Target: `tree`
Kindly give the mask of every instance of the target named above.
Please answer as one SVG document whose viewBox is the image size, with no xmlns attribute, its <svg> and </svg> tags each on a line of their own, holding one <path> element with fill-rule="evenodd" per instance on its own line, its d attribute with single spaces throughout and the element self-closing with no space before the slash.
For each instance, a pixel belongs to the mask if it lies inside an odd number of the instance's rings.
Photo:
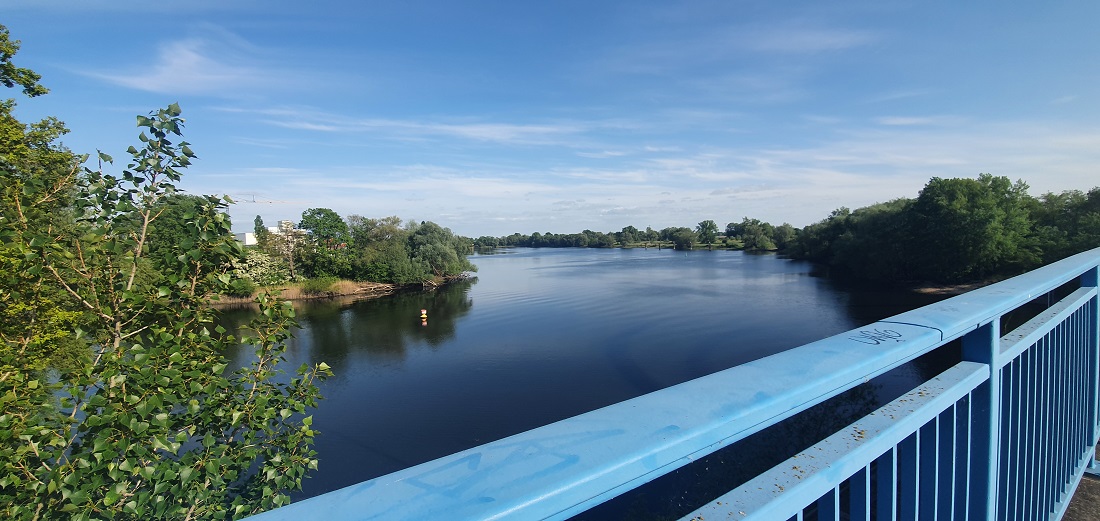
<svg viewBox="0 0 1100 521">
<path fill-rule="evenodd" d="M 716 224 L 713 220 L 705 220 L 697 224 L 696 231 L 699 242 L 706 244 L 713 243 L 716 239 L 719 230 Z"/>
<path fill-rule="evenodd" d="M 475 271 L 475 267 L 466 259 L 465 253 L 468 247 L 447 228 L 442 227 L 430 221 L 426 221 L 417 226 L 409 238 L 409 249 L 414 262 L 419 262 L 426 266 L 430 275 L 439 278 L 458 275 L 466 271 Z"/>
<path fill-rule="evenodd" d="M 772 238 L 774 231 L 774 227 L 770 224 L 756 219 L 752 219 L 745 217 L 742 222 L 737 227 L 740 233 L 739 236 L 743 244 L 743 249 L 751 251 L 766 251 L 775 250 L 776 246 Z"/>
<path fill-rule="evenodd" d="M 318 465 L 311 447 L 314 434 L 305 411 L 320 399 L 315 381 L 330 373 L 324 364 L 299 369 L 297 378 L 279 378 L 279 363 L 293 318 L 293 309 L 262 297 L 262 315 L 239 340 L 217 325 L 208 301 L 227 288 L 231 263 L 240 255 L 222 199 L 206 196 L 187 221 L 179 255 L 149 259 L 147 247 L 165 202 L 194 156 L 186 142 L 173 142 L 183 128 L 179 108 L 175 105 L 138 118 L 143 146 L 129 149 L 131 161 L 120 177 L 86 169 L 79 180 L 61 171 L 46 183 L 9 162 L 0 168 L 1 195 L 0 246 L 38 267 L 3 265 L 0 294 L 17 298 L 59 294 L 53 319 L 36 314 L 31 323 L 12 324 L 3 315 L 4 350 L 0 351 L 0 393 L 5 405 L 0 420 L 0 509 L 8 519 L 68 518 L 73 519 L 219 519 L 240 517 L 289 502 L 286 491 L 299 488 L 307 470 Z M 56 333 L 79 344 L 88 355 L 78 369 L 48 376 L 40 365 L 27 365 L 19 353 L 36 344 L 56 343 Z M 221 351 L 238 340 L 255 346 L 257 357 L 251 365 L 230 373 Z M 60 227 L 37 213 L 56 205 L 71 193 L 73 222 Z M 143 278 L 141 268 L 146 261 L 157 267 Z"/>
<path fill-rule="evenodd" d="M 335 249 L 339 244 L 348 242 L 348 226 L 338 213 L 328 208 L 312 208 L 303 212 L 298 228 L 309 232 L 314 240 L 324 248 Z"/>
<path fill-rule="evenodd" d="M 725 234 L 728 238 L 732 238 L 739 237 L 741 233 L 738 223 L 731 222 L 727 224 L 725 230 Z"/>
<path fill-rule="evenodd" d="M 832 241 L 830 263 L 849 275 L 872 280 L 897 282 L 911 280 L 913 276 L 913 247 L 908 222 L 912 199 L 900 198 L 884 203 L 880 203 L 852 211 L 845 219 L 843 232 Z"/>
<path fill-rule="evenodd" d="M 1037 265 L 1039 257 L 1032 240 L 1027 205 L 1027 185 L 1020 181 L 1014 184 L 1006 178 L 983 174 L 977 179 L 950 179 L 932 178 L 922 190 L 912 207 L 910 226 L 915 248 L 913 252 L 920 277 L 941 282 L 955 282 L 981 278 L 1007 270 L 1021 270 Z"/>
<path fill-rule="evenodd" d="M 675 249 L 682 250 L 690 250 L 697 239 L 696 233 L 692 229 L 684 227 L 670 227 L 661 230 L 659 234 L 661 240 L 673 242 Z"/>
<path fill-rule="evenodd" d="M 17 40 L 11 40 L 8 29 L 0 24 L 0 83 L 9 89 L 18 86 L 23 87 L 23 93 L 29 97 L 39 96 L 48 93 L 48 89 L 39 84 L 40 75 L 29 69 L 16 67 L 10 59 L 19 51 L 21 41 Z"/>
<path fill-rule="evenodd" d="M 278 231 L 272 234 L 269 238 L 272 248 L 287 264 L 290 274 L 292 280 L 296 279 L 298 275 L 296 269 L 296 260 L 301 258 L 303 246 L 306 244 L 305 232 L 295 227 L 292 221 L 284 220 L 278 222 Z"/>
<path fill-rule="evenodd" d="M 254 234 L 256 241 L 256 247 L 260 250 L 269 253 L 273 250 L 273 246 L 271 242 L 271 231 L 266 227 L 262 218 L 260 215 L 256 215 L 254 219 Z"/>
<path fill-rule="evenodd" d="M 783 224 L 775 228 L 773 237 L 776 247 L 781 251 L 785 250 L 793 243 L 796 238 L 796 229 L 788 223 L 783 223 Z"/>
<path fill-rule="evenodd" d="M 627 226 L 615 234 L 617 240 L 621 246 L 626 246 L 637 241 L 640 234 L 639 230 L 633 226 Z"/>
<path fill-rule="evenodd" d="M 157 259 L 166 256 L 177 256 L 181 245 L 189 233 L 189 222 L 194 219 L 198 211 L 206 201 L 204 197 L 179 193 L 165 195 L 154 207 L 156 217 L 149 227 L 147 244 L 148 258 Z"/>
</svg>

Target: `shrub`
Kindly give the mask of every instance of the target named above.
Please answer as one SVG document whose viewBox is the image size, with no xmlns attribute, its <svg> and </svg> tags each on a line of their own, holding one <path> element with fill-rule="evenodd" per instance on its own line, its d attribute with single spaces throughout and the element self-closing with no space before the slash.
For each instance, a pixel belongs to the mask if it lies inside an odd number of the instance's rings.
<svg viewBox="0 0 1100 521">
<path fill-rule="evenodd" d="M 250 280 L 243 278 L 235 278 L 229 285 L 225 293 L 227 296 L 239 298 L 251 298 L 254 294 L 258 286 Z"/>
<path fill-rule="evenodd" d="M 319 278 L 307 279 L 300 284 L 300 290 L 303 294 L 310 295 L 321 295 L 330 292 L 337 279 L 332 277 L 321 277 Z"/>
</svg>

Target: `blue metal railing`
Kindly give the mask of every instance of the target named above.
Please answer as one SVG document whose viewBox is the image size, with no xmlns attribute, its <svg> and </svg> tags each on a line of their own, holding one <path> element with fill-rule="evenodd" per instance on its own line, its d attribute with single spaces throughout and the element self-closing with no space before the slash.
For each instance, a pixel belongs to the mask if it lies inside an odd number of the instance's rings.
<svg viewBox="0 0 1100 521">
<path fill-rule="evenodd" d="M 1095 249 L 999 283 L 794 349 L 264 513 L 256 520 L 477 519 L 566 519 L 749 436 L 957 339 L 961 341 L 964 361 L 790 459 L 697 510 L 683 519 L 1060 519 L 1084 471 L 1093 466 L 1100 430 L 1097 281 L 1100 249 Z M 1025 323 L 1002 336 L 1002 319 L 1038 297 L 1056 295 L 1066 295 Z"/>
</svg>

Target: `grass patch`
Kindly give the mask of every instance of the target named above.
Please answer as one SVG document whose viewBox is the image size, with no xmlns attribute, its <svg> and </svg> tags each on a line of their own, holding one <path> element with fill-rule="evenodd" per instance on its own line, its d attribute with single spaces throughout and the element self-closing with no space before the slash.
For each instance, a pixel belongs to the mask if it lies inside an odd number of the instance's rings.
<svg viewBox="0 0 1100 521">
<path fill-rule="evenodd" d="M 298 287 L 302 294 L 309 296 L 319 296 L 332 293 L 334 287 L 339 280 L 333 277 L 322 277 L 320 278 L 308 279 L 300 283 Z"/>
</svg>

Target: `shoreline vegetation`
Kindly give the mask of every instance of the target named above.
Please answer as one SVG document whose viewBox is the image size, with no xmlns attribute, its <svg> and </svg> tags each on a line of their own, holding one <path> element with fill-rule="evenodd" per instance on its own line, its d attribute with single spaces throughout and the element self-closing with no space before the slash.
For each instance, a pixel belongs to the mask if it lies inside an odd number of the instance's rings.
<svg viewBox="0 0 1100 521">
<path fill-rule="evenodd" d="M 723 249 L 753 252 L 776 252 L 794 259 L 809 260 L 827 269 L 833 276 L 901 287 L 914 287 L 924 293 L 957 294 L 1100 246 L 1100 187 L 1030 196 L 1025 181 L 1012 182 L 1007 177 L 982 174 L 975 178 L 931 178 L 915 198 L 900 198 L 852 210 L 842 206 L 822 220 L 799 229 L 787 223 L 777 226 L 749 217 L 727 224 L 723 235 L 714 220 L 701 221 L 695 228 L 671 227 L 658 230 L 628 226 L 617 232 L 541 233 L 485 236 L 472 240 L 477 250 L 511 246 L 560 248 L 565 247 L 602 248 L 655 247 L 682 250 Z"/>
<path fill-rule="evenodd" d="M 462 274 L 443 278 L 429 280 L 422 283 L 402 284 L 337 279 L 323 282 L 327 287 L 320 289 L 309 286 L 308 282 L 283 284 L 256 289 L 251 295 L 245 296 L 221 295 L 215 300 L 211 299 L 210 304 L 215 308 L 238 307 L 255 305 L 257 297 L 267 292 L 280 300 L 291 301 L 303 301 L 348 298 L 352 301 L 368 300 L 407 291 L 435 289 L 456 282 L 469 279 L 470 275 Z"/>
</svg>

